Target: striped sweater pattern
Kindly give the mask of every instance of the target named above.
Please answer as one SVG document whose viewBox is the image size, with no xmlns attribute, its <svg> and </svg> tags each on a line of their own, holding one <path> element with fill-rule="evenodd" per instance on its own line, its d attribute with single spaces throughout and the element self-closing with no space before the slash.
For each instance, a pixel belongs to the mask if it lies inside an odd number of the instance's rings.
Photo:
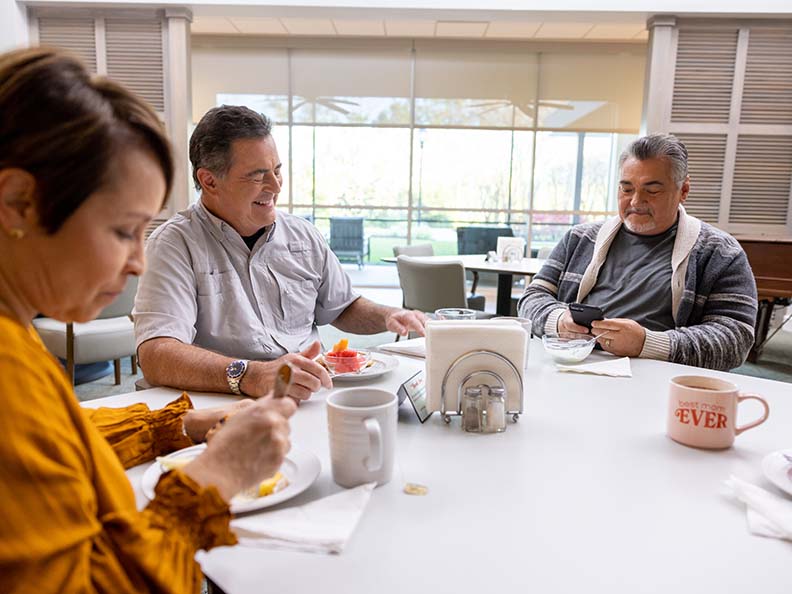
<svg viewBox="0 0 792 594">
<path fill-rule="evenodd" d="M 646 341 L 640 356 L 711 369 L 726 370 L 739 366 L 745 359 L 754 341 L 754 328 L 757 312 L 757 296 L 755 280 L 746 256 L 738 242 L 728 234 L 686 214 L 680 205 L 679 227 L 672 257 L 673 275 L 670 287 L 647 287 L 647 290 L 671 292 L 676 329 L 662 332 L 646 331 Z M 554 249 L 546 263 L 526 289 L 518 305 L 519 315 L 532 320 L 534 333 L 539 335 L 556 329 L 557 320 L 566 308 L 566 304 L 583 300 L 596 283 L 596 276 L 607 255 L 607 251 L 621 225 L 620 219 L 616 217 L 605 222 L 578 225 L 571 229 Z"/>
</svg>

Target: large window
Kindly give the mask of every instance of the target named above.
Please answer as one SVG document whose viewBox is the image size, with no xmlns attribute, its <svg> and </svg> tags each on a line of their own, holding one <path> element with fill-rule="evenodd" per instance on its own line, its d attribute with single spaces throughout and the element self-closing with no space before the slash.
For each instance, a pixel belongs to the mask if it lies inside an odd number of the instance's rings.
<svg viewBox="0 0 792 594">
<path fill-rule="evenodd" d="M 327 232 L 331 216 L 365 216 L 366 235 L 370 238 L 372 263 L 391 253 L 392 245 L 432 241 L 437 254 L 456 254 L 456 227 L 463 225 L 509 225 L 535 249 L 553 245 L 572 224 L 606 217 L 615 210 L 616 161 L 623 146 L 636 135 L 640 124 L 645 50 L 643 46 L 562 45 L 540 51 L 529 45 L 482 44 L 478 46 L 389 40 L 384 43 L 285 42 L 291 47 L 261 47 L 253 42 L 203 42 L 199 36 L 193 43 L 194 117 L 197 121 L 205 110 L 220 103 L 243 104 L 266 114 L 277 123 L 274 134 L 288 178 L 279 204 L 310 218 Z"/>
</svg>

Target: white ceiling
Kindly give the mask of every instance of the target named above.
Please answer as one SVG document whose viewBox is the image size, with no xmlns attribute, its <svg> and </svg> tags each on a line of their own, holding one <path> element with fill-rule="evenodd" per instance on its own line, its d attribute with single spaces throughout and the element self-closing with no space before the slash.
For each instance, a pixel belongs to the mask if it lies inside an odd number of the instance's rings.
<svg viewBox="0 0 792 594">
<path fill-rule="evenodd" d="M 355 36 L 380 37 L 437 38 L 493 39 L 592 40 L 612 41 L 645 40 L 648 36 L 644 21 L 622 22 L 521 21 L 501 20 L 444 20 L 424 19 L 420 20 L 333 18 L 303 18 L 291 17 L 213 16 L 195 15 L 191 30 L 195 34 L 310 36 L 329 36 L 346 37 Z"/>
</svg>

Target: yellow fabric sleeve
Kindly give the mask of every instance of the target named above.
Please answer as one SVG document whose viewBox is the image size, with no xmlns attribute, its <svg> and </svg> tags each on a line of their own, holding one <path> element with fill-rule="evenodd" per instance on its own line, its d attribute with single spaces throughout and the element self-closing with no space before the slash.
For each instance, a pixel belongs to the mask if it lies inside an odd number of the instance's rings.
<svg viewBox="0 0 792 594">
<path fill-rule="evenodd" d="M 185 412 L 194 407 L 188 395 L 184 392 L 180 397 L 159 410 L 151 411 L 146 404 L 140 403 L 121 408 L 113 408 L 83 409 L 91 421 L 110 444 L 126 469 L 154 459 L 156 457 L 194 444 L 183 432 L 182 418 Z"/>
<path fill-rule="evenodd" d="M 0 315 L 0 396 L 4 405 L 0 425 L 0 593 L 88 592 L 95 593 L 199 592 L 202 574 L 194 558 L 198 549 L 237 542 L 229 527 L 230 511 L 215 488 L 202 488 L 180 471 L 164 474 L 156 488 L 156 498 L 141 512 L 136 508 L 135 497 L 118 456 L 80 407 L 61 367 L 29 330 Z M 187 405 L 178 402 L 165 413 L 134 411 L 147 419 L 142 434 L 150 434 L 150 445 L 126 448 L 135 455 L 152 455 L 171 438 L 178 407 Z M 121 432 L 121 443 L 133 444 L 135 433 Z M 123 418 L 109 426 L 124 426 Z"/>
</svg>

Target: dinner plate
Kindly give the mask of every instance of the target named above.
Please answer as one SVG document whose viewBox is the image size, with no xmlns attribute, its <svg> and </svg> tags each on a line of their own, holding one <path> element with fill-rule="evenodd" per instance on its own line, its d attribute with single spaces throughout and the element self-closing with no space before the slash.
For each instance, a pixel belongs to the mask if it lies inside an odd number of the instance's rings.
<svg viewBox="0 0 792 594">
<path fill-rule="evenodd" d="M 372 353 L 372 357 L 370 366 L 358 372 L 353 372 L 338 374 L 330 374 L 334 382 L 338 380 L 345 381 L 364 381 L 381 376 L 398 367 L 399 363 L 397 358 L 383 353 Z"/>
<path fill-rule="evenodd" d="M 792 456 L 792 449 L 787 449 L 774 452 L 765 456 L 762 462 L 762 469 L 765 476 L 769 480 L 775 485 L 790 495 L 792 495 L 792 463 L 787 460 L 784 455 Z"/>
<path fill-rule="evenodd" d="M 251 499 L 238 495 L 232 499 L 230 509 L 234 514 L 257 510 L 273 506 L 292 498 L 306 490 L 318 477 L 321 467 L 319 460 L 313 453 L 292 446 L 279 471 L 287 478 L 289 484 L 282 490 L 269 495 Z M 154 496 L 154 489 L 160 477 L 165 471 L 159 462 L 155 461 L 145 472 L 141 480 L 143 493 L 151 500 Z M 168 459 L 188 457 L 193 458 L 206 448 L 206 444 L 199 444 L 172 453 L 164 457 Z"/>
</svg>

